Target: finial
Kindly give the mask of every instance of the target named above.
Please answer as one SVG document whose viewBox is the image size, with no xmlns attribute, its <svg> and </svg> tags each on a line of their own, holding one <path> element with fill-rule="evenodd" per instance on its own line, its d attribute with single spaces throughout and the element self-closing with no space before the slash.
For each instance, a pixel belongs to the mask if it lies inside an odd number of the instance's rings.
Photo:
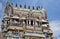
<svg viewBox="0 0 60 39">
<path fill-rule="evenodd" d="M 39 7 L 42 9 L 43 7 L 44 6 Z"/>
<path fill-rule="evenodd" d="M 24 8 L 26 8 L 26 4 L 25 3 Z"/>
<path fill-rule="evenodd" d="M 38 10 L 38 6 L 36 9 Z"/>
<path fill-rule="evenodd" d="M 20 3 L 20 8 L 22 8 L 22 5 Z"/>
<path fill-rule="evenodd" d="M 7 0 L 6 6 L 7 5 L 10 4 Z"/>
<path fill-rule="evenodd" d="M 40 6 L 36 6 L 38 7 L 35 9 L 39 10 L 40 8 Z"/>
<path fill-rule="evenodd" d="M 17 3 L 16 6 L 17 8 Z"/>
<path fill-rule="evenodd" d="M 12 5 L 14 4 L 12 3 L 11 3 Z"/>
<path fill-rule="evenodd" d="M 32 8 L 34 11 L 34 6 Z"/>
<path fill-rule="evenodd" d="M 28 6 L 28 9 L 30 9 L 30 6 Z"/>
</svg>

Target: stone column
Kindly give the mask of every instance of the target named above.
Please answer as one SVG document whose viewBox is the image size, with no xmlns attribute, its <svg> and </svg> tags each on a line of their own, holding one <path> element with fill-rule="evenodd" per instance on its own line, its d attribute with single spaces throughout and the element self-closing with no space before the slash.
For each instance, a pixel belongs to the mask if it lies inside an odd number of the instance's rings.
<svg viewBox="0 0 60 39">
<path fill-rule="evenodd" d="M 23 20 L 23 24 L 25 27 L 25 22 Z"/>
<path fill-rule="evenodd" d="M 38 26 L 38 23 L 36 21 L 35 25 Z"/>
<path fill-rule="evenodd" d="M 29 25 L 31 25 L 31 20 L 29 20 Z"/>
<path fill-rule="evenodd" d="M 28 25 L 28 19 L 27 21 L 27 27 Z"/>
<path fill-rule="evenodd" d="M 34 25 L 34 20 L 33 22 L 33 27 Z"/>
</svg>

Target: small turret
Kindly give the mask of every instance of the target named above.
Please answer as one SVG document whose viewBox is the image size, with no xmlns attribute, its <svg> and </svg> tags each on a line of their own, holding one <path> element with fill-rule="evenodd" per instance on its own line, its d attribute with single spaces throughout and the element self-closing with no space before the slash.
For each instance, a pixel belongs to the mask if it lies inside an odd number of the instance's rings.
<svg viewBox="0 0 60 39">
<path fill-rule="evenodd" d="M 43 14 L 44 18 L 48 18 L 47 17 L 46 11 L 43 7 L 42 10 L 41 10 Z"/>
</svg>

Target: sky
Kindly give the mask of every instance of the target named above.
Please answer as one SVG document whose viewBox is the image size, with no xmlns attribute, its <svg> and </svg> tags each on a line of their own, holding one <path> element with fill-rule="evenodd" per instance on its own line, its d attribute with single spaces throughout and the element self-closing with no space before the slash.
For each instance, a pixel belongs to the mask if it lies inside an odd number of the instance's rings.
<svg viewBox="0 0 60 39">
<path fill-rule="evenodd" d="M 59 27 L 60 23 L 60 0 L 0 0 L 0 23 L 1 25 L 1 21 L 3 17 L 5 6 L 6 8 L 6 2 L 8 1 L 12 3 L 13 3 L 14 7 L 15 7 L 16 2 L 18 5 L 18 7 L 20 3 L 23 7 L 25 3 L 28 7 L 30 4 L 31 8 L 33 6 L 37 7 L 35 6 L 41 6 L 46 9 L 47 14 L 50 26 L 50 27 L 52 30 L 55 38 L 60 39 L 60 25 Z M 0 28 L 0 30 L 1 30 L 1 29 Z"/>
</svg>

